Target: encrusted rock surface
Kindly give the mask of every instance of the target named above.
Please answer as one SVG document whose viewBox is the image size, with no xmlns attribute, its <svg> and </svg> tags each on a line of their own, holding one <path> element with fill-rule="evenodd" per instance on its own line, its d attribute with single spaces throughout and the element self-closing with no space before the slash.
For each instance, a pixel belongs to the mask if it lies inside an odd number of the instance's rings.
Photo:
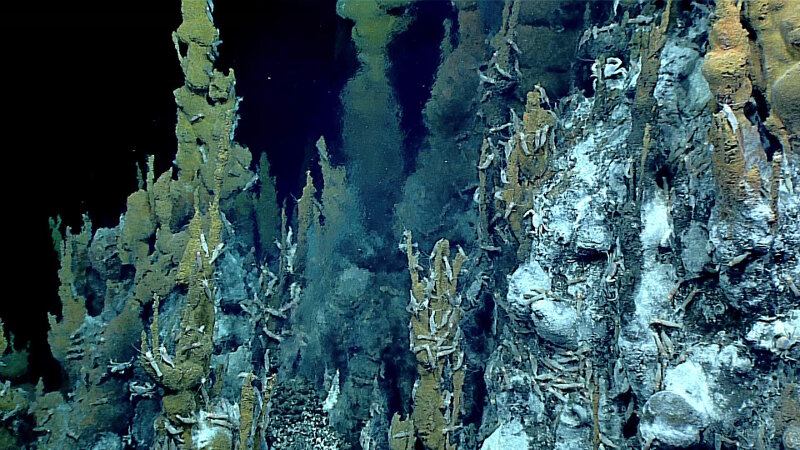
<svg viewBox="0 0 800 450">
<path fill-rule="evenodd" d="M 353 38 L 361 66 L 342 93 L 343 148 L 331 148 L 319 137 L 301 197 L 279 209 L 267 159 L 261 158 L 260 177 L 250 170 L 250 152 L 235 141 L 238 102 L 234 74 L 215 69 L 219 41 L 210 0 L 182 0 L 183 23 L 173 37 L 186 83 L 176 91 L 178 146 L 175 167 L 157 176 L 152 159 L 118 226 L 93 230 L 87 217 L 79 233 L 52 224 L 59 261 L 61 312 L 50 316 L 49 344 L 65 375 L 61 389 L 13 384 L 25 370 L 25 352 L 1 338 L 0 447 L 80 448 L 433 449 L 798 449 L 800 329 L 800 140 L 797 135 L 798 2 L 775 0 L 465 1 L 455 3 L 442 25 L 441 62 L 422 112 L 426 131 L 415 159 L 403 157 L 403 130 L 390 75 L 393 39 L 408 31 L 419 10 L 408 0 L 338 0 L 337 13 L 354 22 Z"/>
</svg>

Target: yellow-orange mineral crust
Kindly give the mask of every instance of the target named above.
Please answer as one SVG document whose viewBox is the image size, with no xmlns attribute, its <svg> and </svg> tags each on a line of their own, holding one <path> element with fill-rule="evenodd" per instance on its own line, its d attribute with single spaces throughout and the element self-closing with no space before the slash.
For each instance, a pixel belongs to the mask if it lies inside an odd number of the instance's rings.
<svg viewBox="0 0 800 450">
<path fill-rule="evenodd" d="M 716 11 L 719 18 L 710 31 L 710 49 L 705 58 L 702 71 L 717 101 L 723 103 L 728 103 L 735 109 L 742 106 L 750 97 L 752 90 L 752 84 L 749 78 L 748 59 L 750 52 L 747 33 L 740 21 L 739 7 L 731 0 L 719 0 Z"/>
</svg>

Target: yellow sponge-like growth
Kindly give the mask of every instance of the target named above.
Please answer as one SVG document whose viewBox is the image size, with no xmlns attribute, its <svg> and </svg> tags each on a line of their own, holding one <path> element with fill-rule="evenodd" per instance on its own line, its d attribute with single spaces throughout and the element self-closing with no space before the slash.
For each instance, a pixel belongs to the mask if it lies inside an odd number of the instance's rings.
<svg viewBox="0 0 800 450">
<path fill-rule="evenodd" d="M 522 122 L 524 132 L 519 133 L 508 145 L 512 146 L 508 155 L 503 182 L 504 186 L 500 194 L 501 202 L 498 202 L 498 208 L 503 214 L 520 245 L 518 256 L 521 260 L 527 256 L 530 243 L 523 222 L 524 214 L 533 207 L 533 188 L 545 174 L 548 159 L 553 141 L 555 119 L 541 105 L 543 89 L 538 88 L 528 93 L 526 107 Z"/>
<path fill-rule="evenodd" d="M 50 328 L 48 335 L 48 342 L 54 357 L 63 364 L 74 354 L 79 354 L 80 348 L 73 345 L 74 341 L 72 337 L 82 324 L 87 313 L 85 298 L 79 294 L 75 288 L 75 281 L 85 276 L 83 264 L 88 260 L 87 252 L 91 233 L 91 224 L 85 216 L 84 226 L 80 234 L 74 236 L 68 228 L 66 234 L 61 244 L 61 267 L 59 271 L 60 286 L 58 291 L 62 307 L 62 317 L 59 322 L 54 315 L 48 313 Z"/>
<path fill-rule="evenodd" d="M 437 242 L 432 252 L 430 276 L 420 280 L 419 268 L 410 233 L 406 233 L 406 242 L 408 263 L 411 280 L 411 301 L 409 308 L 413 313 L 411 320 L 411 342 L 418 364 L 419 381 L 414 398 L 414 407 L 411 420 L 426 449 L 448 450 L 454 448 L 450 443 L 450 433 L 457 425 L 461 392 L 463 384 L 464 356 L 460 346 L 460 298 L 457 292 L 458 275 L 466 258 L 461 248 L 452 260 L 448 241 L 444 239 Z M 392 425 L 393 429 L 409 431 L 412 426 L 396 417 Z M 391 447 L 401 449 L 409 444 L 409 440 L 394 440 Z M 445 396 L 445 390 L 453 394 Z"/>
<path fill-rule="evenodd" d="M 8 347 L 8 343 L 5 337 L 5 333 L 3 323 L 1 319 L 0 320 L 0 356 L 1 356 L 6 353 L 5 352 Z"/>
<path fill-rule="evenodd" d="M 775 133 L 780 135 L 780 129 L 785 127 L 786 131 L 796 139 L 800 133 L 800 106 L 798 106 L 798 94 L 800 83 L 800 2 L 793 0 L 748 0 L 746 9 L 748 22 L 755 31 L 758 55 L 764 79 L 759 81 L 772 107 L 772 113 L 766 124 Z"/>
<path fill-rule="evenodd" d="M 800 62 L 796 62 L 793 66 L 786 71 L 780 78 L 778 78 L 772 87 L 772 107 L 783 123 L 789 134 L 795 138 L 800 138 Z"/>
<path fill-rule="evenodd" d="M 390 435 L 390 446 L 391 450 L 413 450 L 415 441 L 414 434 L 414 426 L 413 422 L 410 418 L 402 419 L 398 413 L 395 413 L 392 419 Z"/>
<path fill-rule="evenodd" d="M 704 60 L 702 72 L 718 102 L 729 104 L 735 110 L 742 107 L 749 99 L 752 92 L 752 83 L 749 76 L 748 59 L 750 55 L 750 49 L 747 32 L 742 25 L 740 18 L 741 3 L 733 0 L 718 0 L 716 9 L 717 19 L 710 32 L 709 40 L 710 46 Z"/>
<path fill-rule="evenodd" d="M 241 390 L 240 423 L 240 448 L 244 449 L 247 448 L 247 439 L 254 420 L 254 407 L 256 391 L 251 384 L 254 377 L 252 373 L 248 373 L 244 378 Z"/>
</svg>

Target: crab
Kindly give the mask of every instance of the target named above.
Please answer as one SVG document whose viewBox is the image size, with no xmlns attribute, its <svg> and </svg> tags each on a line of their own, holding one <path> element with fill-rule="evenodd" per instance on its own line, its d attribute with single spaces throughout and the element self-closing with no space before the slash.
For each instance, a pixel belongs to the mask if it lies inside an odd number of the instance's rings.
<svg viewBox="0 0 800 450">
<path fill-rule="evenodd" d="M 792 325 L 777 321 L 773 330 L 774 335 L 772 345 L 772 351 L 782 357 L 790 359 L 789 354 L 791 350 L 800 340 L 797 333 Z"/>
<path fill-rule="evenodd" d="M 141 383 L 134 381 L 129 384 L 130 400 L 132 400 L 136 397 L 149 398 L 153 398 L 155 395 L 155 385 L 149 382 Z"/>
</svg>

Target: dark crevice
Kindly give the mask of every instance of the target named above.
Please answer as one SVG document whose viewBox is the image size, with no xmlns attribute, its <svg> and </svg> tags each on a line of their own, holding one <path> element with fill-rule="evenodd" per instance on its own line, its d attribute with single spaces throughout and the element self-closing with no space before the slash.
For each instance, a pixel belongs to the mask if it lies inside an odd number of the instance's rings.
<svg viewBox="0 0 800 450">
<path fill-rule="evenodd" d="M 487 361 L 494 348 L 494 343 L 490 333 L 494 322 L 496 303 L 491 295 L 484 295 L 474 314 L 474 323 L 464 323 L 465 336 L 475 336 L 468 341 L 471 353 L 475 354 L 480 360 Z M 481 367 L 467 375 L 467 394 L 472 400 L 466 414 L 461 418 L 463 424 L 474 424 L 479 427 L 484 414 L 485 403 L 479 399 L 484 399 L 488 393 L 487 385 L 482 375 L 486 367 Z"/>
<path fill-rule="evenodd" d="M 104 297 L 94 295 L 95 292 L 104 292 L 100 290 L 96 288 L 102 281 L 101 277 L 93 270 L 88 273 L 89 283 L 95 286 L 91 289 L 86 289 L 85 294 L 87 314 L 91 317 L 96 317 L 101 314 L 104 306 Z"/>
<path fill-rule="evenodd" d="M 387 409 L 386 414 L 386 419 L 390 421 L 395 412 L 404 415 L 408 415 L 408 397 L 409 393 L 402 388 L 402 380 L 408 379 L 409 375 L 413 377 L 413 369 L 410 373 L 407 359 L 397 357 L 397 351 L 405 350 L 401 348 L 387 348 L 383 353 L 381 359 L 385 365 L 384 371 L 385 377 L 382 383 L 386 394 L 386 401 Z"/>
<path fill-rule="evenodd" d="M 135 267 L 131 264 L 127 264 L 125 265 L 121 265 L 119 279 L 122 280 L 130 280 L 134 279 L 136 271 Z"/>
<path fill-rule="evenodd" d="M 678 7 L 682 14 L 683 13 L 689 13 L 693 11 L 695 7 L 694 6 L 694 1 L 692 0 L 680 0 Z"/>
<path fill-rule="evenodd" d="M 629 420 L 623 424 L 623 428 L 622 430 L 624 438 L 629 439 L 633 438 L 637 435 L 638 431 L 639 422 L 639 418 L 636 414 L 632 414 Z"/>
<path fill-rule="evenodd" d="M 388 72 L 388 77 L 400 108 L 400 126 L 403 133 L 404 156 L 407 170 L 413 170 L 415 160 L 427 132 L 423 117 L 423 109 L 430 96 L 431 89 L 437 69 L 441 61 L 441 44 L 444 37 L 444 20 L 448 18 L 455 19 L 454 10 L 449 2 L 435 1 L 422 1 L 414 4 L 408 13 L 415 17 L 406 31 L 399 34 L 390 42 L 387 51 L 391 66 Z"/>
<path fill-rule="evenodd" d="M 458 48 L 460 41 L 460 28 L 458 19 L 458 15 L 457 11 L 453 11 L 454 18 L 450 22 L 450 39 L 449 44 L 452 49 Z"/>
<path fill-rule="evenodd" d="M 770 113 L 770 109 L 767 101 L 763 93 L 758 89 L 753 89 L 751 101 L 745 104 L 744 111 L 747 118 L 758 128 L 761 140 L 762 148 L 763 146 L 768 161 L 771 161 L 775 153 L 780 151 L 782 147 L 780 141 L 764 124 Z"/>
<path fill-rule="evenodd" d="M 148 254 L 152 255 L 156 252 L 156 247 L 157 233 L 153 232 L 154 233 L 151 233 L 147 240 L 148 248 Z"/>
<path fill-rule="evenodd" d="M 187 56 L 188 50 L 188 44 L 182 41 L 178 41 L 178 51 L 181 58 L 185 58 Z"/>
<path fill-rule="evenodd" d="M 741 10 L 740 15 L 740 21 L 743 28 L 747 31 L 749 40 L 751 41 L 751 45 L 756 45 L 757 40 L 758 36 L 757 32 L 750 23 L 748 19 L 746 8 L 747 8 L 746 4 Z"/>
<path fill-rule="evenodd" d="M 149 325 L 153 316 L 154 304 L 153 302 L 149 302 L 142 304 L 140 314 L 139 314 L 141 319 L 144 323 Z"/>
<path fill-rule="evenodd" d="M 582 93 L 583 96 L 587 98 L 592 98 L 595 93 L 595 79 L 591 77 L 593 60 L 587 60 L 577 59 L 573 67 L 574 84 L 577 91 Z"/>
<path fill-rule="evenodd" d="M 656 172 L 655 180 L 658 187 L 663 190 L 669 189 L 670 186 L 672 186 L 672 182 L 674 175 L 675 166 L 668 164 L 662 164 Z"/>
<path fill-rule="evenodd" d="M 409 7 L 405 6 L 391 6 L 387 8 L 386 9 L 386 13 L 389 15 L 400 17 L 404 15 L 408 12 Z"/>
</svg>

